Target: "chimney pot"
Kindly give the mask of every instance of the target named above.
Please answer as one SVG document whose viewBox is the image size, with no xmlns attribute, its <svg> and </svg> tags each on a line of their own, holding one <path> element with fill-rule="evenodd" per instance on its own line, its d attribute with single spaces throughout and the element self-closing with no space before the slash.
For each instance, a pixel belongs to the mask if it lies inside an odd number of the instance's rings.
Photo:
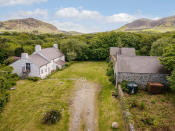
<svg viewBox="0 0 175 131">
<path fill-rule="evenodd" d="M 28 59 L 28 53 L 22 53 L 21 55 L 21 59 Z"/>
<path fill-rule="evenodd" d="M 41 51 L 41 45 L 36 45 L 35 48 L 35 52 L 37 52 Z"/>
<path fill-rule="evenodd" d="M 58 48 L 58 44 L 54 44 L 53 46 L 54 48 Z"/>
</svg>

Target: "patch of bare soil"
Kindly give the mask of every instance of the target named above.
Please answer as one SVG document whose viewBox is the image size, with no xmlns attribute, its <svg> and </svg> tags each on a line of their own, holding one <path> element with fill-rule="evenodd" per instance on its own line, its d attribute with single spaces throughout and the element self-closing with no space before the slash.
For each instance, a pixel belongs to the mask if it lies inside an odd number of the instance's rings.
<svg viewBox="0 0 175 131">
<path fill-rule="evenodd" d="M 98 120 L 97 115 L 98 117 L 97 104 L 97 96 L 100 89 L 100 86 L 94 83 L 88 81 L 84 78 L 77 80 L 75 84 L 76 90 L 72 100 L 71 111 L 70 129 L 70 131 L 81 131 L 79 130 L 88 131 L 94 131 L 98 130 Z"/>
</svg>

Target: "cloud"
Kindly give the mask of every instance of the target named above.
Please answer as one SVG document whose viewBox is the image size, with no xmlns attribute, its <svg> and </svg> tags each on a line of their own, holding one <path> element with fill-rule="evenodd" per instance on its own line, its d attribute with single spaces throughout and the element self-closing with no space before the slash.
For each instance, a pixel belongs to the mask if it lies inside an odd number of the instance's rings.
<svg viewBox="0 0 175 131">
<path fill-rule="evenodd" d="M 30 4 L 37 3 L 46 2 L 49 0 L 0 0 L 0 6 L 4 6 L 15 5 L 32 5 Z"/>
<path fill-rule="evenodd" d="M 160 20 L 162 18 L 160 17 L 154 17 L 150 19 L 154 20 Z"/>
<path fill-rule="evenodd" d="M 109 23 L 123 23 L 132 22 L 132 21 L 137 19 L 139 17 L 137 16 L 124 13 L 118 13 L 120 14 L 115 14 L 111 16 L 108 16 L 106 17 L 106 21 Z"/>
<path fill-rule="evenodd" d="M 86 33 L 93 32 L 107 31 L 115 29 L 120 27 L 125 24 L 129 23 L 140 18 L 147 18 L 155 20 L 159 19 L 159 17 L 154 17 L 147 15 L 143 15 L 141 11 L 138 12 L 134 14 L 122 13 L 117 13 L 110 15 L 104 15 L 99 12 L 100 11 L 91 10 L 87 10 L 82 7 L 80 8 L 68 7 L 70 8 L 61 8 L 57 10 L 55 14 L 56 18 L 55 22 L 54 24 L 60 29 L 70 31 L 70 30 L 74 30 Z"/>
<path fill-rule="evenodd" d="M 9 14 L 8 18 L 13 19 L 22 18 L 26 18 L 30 17 L 35 18 L 40 18 L 44 19 L 42 18 L 46 19 L 48 16 L 48 10 L 46 9 L 34 9 L 36 10 L 28 11 L 21 11 L 23 10 L 10 14 Z"/>
<path fill-rule="evenodd" d="M 100 19 L 104 17 L 97 11 L 84 10 L 80 8 L 79 9 L 71 7 L 69 8 L 64 8 L 60 9 L 56 12 L 56 16 L 59 18 L 69 18 L 81 20 L 84 19 Z"/>
<path fill-rule="evenodd" d="M 91 10 L 86 10 L 82 8 L 77 8 L 71 7 L 69 8 L 62 8 L 57 10 L 55 14 L 57 20 L 55 20 L 54 24 L 60 29 L 68 31 L 74 30 L 85 33 L 96 32 L 103 31 L 112 30 L 122 25 L 132 21 L 140 17 L 136 16 L 138 15 L 133 15 L 125 13 L 120 13 L 107 16 L 104 15 L 97 11 Z"/>
<path fill-rule="evenodd" d="M 56 17 L 59 18 L 68 19 L 77 20 L 75 21 L 80 20 L 78 21 L 82 20 L 86 20 L 89 19 L 87 20 L 102 21 L 108 23 L 125 23 L 130 22 L 138 18 L 137 17 L 136 15 L 132 15 L 125 13 L 114 14 L 110 16 L 106 16 L 101 14 L 101 13 L 97 11 L 85 10 L 81 8 L 81 9 L 71 7 L 69 8 L 62 8 L 56 11 Z"/>
<path fill-rule="evenodd" d="M 82 24 L 80 24 L 72 22 L 62 22 L 56 20 L 50 21 L 48 22 L 56 26 L 59 30 L 70 31 L 76 31 L 84 33 L 89 33 L 96 32 L 100 30 L 97 26 L 89 26 L 89 27 Z"/>
</svg>

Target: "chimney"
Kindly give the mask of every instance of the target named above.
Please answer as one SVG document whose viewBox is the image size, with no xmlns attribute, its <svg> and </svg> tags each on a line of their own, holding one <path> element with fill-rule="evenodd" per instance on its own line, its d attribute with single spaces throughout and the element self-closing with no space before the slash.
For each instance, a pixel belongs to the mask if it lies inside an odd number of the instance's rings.
<svg viewBox="0 0 175 131">
<path fill-rule="evenodd" d="M 53 47 L 58 49 L 58 44 L 53 44 Z"/>
<path fill-rule="evenodd" d="M 28 59 L 28 53 L 22 53 L 21 55 L 21 59 Z"/>
<path fill-rule="evenodd" d="M 41 51 L 41 45 L 36 45 L 35 48 L 35 52 L 37 52 Z"/>
</svg>

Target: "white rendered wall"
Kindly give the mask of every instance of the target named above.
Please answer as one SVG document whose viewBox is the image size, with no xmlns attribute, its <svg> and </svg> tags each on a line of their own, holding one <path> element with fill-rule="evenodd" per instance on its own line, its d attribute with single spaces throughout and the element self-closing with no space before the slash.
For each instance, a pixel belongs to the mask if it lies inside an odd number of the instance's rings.
<svg viewBox="0 0 175 131">
<path fill-rule="evenodd" d="M 31 72 L 27 75 L 33 77 L 40 77 L 39 72 L 39 67 L 31 62 L 30 60 L 26 59 L 21 59 L 11 64 L 10 66 L 12 66 L 14 70 L 13 69 L 13 73 L 16 73 L 20 76 L 24 75 L 23 74 L 22 69 L 24 68 L 22 67 L 26 67 L 26 63 L 30 63 L 31 68 Z"/>
<path fill-rule="evenodd" d="M 51 73 L 53 70 L 53 63 L 48 63 L 48 64 L 40 67 L 40 76 L 42 79 L 46 78 L 50 73 L 51 75 Z"/>
</svg>

